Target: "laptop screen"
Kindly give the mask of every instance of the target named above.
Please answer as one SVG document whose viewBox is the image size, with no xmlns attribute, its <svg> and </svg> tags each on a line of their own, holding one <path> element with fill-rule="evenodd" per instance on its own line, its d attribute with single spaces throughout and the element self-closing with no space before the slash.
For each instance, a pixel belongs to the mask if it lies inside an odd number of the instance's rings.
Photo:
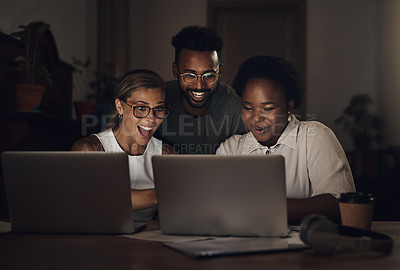
<svg viewBox="0 0 400 270">
<path fill-rule="evenodd" d="M 124 153 L 86 152 L 2 152 L 2 166 L 11 225 L 13 232 L 67 233 L 133 233 L 133 223 L 130 193 L 130 182 L 128 164 L 128 156 Z"/>
<path fill-rule="evenodd" d="M 288 234 L 284 158 L 278 155 L 271 156 L 195 155 L 164 155 L 152 157 L 161 231 L 168 234 L 211 235 L 260 236 L 283 236 Z"/>
</svg>

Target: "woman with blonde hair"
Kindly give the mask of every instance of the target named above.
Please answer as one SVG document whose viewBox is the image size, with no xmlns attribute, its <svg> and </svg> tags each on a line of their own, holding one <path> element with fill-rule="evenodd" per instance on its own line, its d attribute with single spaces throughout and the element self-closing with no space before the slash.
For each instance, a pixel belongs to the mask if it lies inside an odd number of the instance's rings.
<svg viewBox="0 0 400 270">
<path fill-rule="evenodd" d="M 124 152 L 128 154 L 129 160 L 131 183 L 131 191 L 132 207 L 135 219 L 150 219 L 155 215 L 157 202 L 155 194 L 153 174 L 151 161 L 151 157 L 155 155 L 176 153 L 172 147 L 153 137 L 154 133 L 169 113 L 169 109 L 165 103 L 165 98 L 166 94 L 164 82 L 158 74 L 150 70 L 138 69 L 129 72 L 122 77 L 116 86 L 114 98 L 116 111 L 110 122 L 110 128 L 98 133 L 81 139 L 74 143 L 71 151 L 94 151 L 117 152 Z"/>
</svg>

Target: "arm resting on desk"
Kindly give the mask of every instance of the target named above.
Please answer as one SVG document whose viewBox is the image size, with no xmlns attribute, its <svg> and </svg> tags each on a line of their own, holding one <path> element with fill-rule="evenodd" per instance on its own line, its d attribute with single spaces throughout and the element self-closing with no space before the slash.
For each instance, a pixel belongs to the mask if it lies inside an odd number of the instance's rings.
<svg viewBox="0 0 400 270">
<path fill-rule="evenodd" d="M 329 194 L 321 194 L 316 196 L 308 198 L 300 199 L 287 199 L 288 217 L 289 224 L 299 224 L 303 217 L 309 214 L 320 214 L 325 216 L 329 219 L 335 222 L 340 222 L 340 215 L 339 208 L 337 200 L 333 195 Z"/>
</svg>

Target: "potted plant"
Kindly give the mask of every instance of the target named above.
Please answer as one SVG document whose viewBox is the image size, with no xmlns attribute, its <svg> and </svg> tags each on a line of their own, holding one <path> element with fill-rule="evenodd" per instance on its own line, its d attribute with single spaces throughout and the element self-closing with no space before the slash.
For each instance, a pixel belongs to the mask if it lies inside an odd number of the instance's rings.
<svg viewBox="0 0 400 270">
<path fill-rule="evenodd" d="M 112 101 L 114 92 L 114 88 L 117 80 L 116 78 L 100 71 L 93 72 L 94 80 L 88 84 L 85 76 L 79 81 L 83 81 L 80 86 L 81 90 L 81 93 L 84 93 L 89 86 L 90 90 L 86 95 L 86 100 L 82 101 L 76 101 L 74 102 L 76 113 L 78 119 L 82 119 L 82 115 L 89 115 L 94 113 L 95 107 L 98 114 L 99 113 L 109 112 L 109 107 L 112 106 Z M 90 57 L 83 61 L 75 57 L 73 57 L 73 64 L 75 67 L 75 72 L 80 75 L 81 78 L 84 74 L 83 70 L 87 70 L 91 64 Z"/>
<path fill-rule="evenodd" d="M 350 135 L 353 140 L 355 148 L 358 150 L 367 150 L 371 148 L 371 143 L 375 141 L 375 142 L 380 143 L 382 140 L 382 134 L 383 120 L 377 116 L 370 113 L 368 108 L 372 101 L 368 94 L 356 94 L 351 98 L 350 103 L 344 110 L 342 115 L 335 120 L 335 124 L 341 124 L 344 130 Z"/>
<path fill-rule="evenodd" d="M 23 110 L 31 110 L 38 109 L 41 100 L 45 89 L 45 84 L 47 84 L 51 87 L 52 83 L 51 76 L 46 67 L 40 63 L 40 55 L 38 49 L 39 43 L 41 36 L 49 30 L 50 24 L 41 23 L 33 25 L 19 25 L 20 30 L 12 33 L 11 36 L 19 39 L 25 46 L 25 50 L 24 54 L 16 57 L 15 62 L 16 62 L 18 71 L 24 72 L 24 79 L 25 83 L 18 83 L 16 86 L 16 96 L 18 109 Z"/>
<path fill-rule="evenodd" d="M 117 80 L 115 77 L 108 74 L 100 71 L 97 71 L 93 73 L 95 80 L 89 84 L 90 87 L 93 91 L 90 96 L 91 98 L 95 98 L 98 102 L 103 103 L 108 103 L 112 101 L 114 96 L 114 89 L 117 82 Z"/>
<path fill-rule="evenodd" d="M 77 85 L 73 85 L 80 93 L 86 95 L 86 100 L 82 100 L 76 101 L 74 103 L 76 118 L 80 120 L 86 115 L 91 115 L 96 107 L 96 101 L 91 99 L 89 94 L 86 93 L 89 86 L 86 77 L 85 69 L 87 71 L 91 63 L 90 57 L 83 61 L 75 57 L 72 57 L 72 62 L 74 66 L 74 72 L 78 75 L 76 81 Z"/>
</svg>

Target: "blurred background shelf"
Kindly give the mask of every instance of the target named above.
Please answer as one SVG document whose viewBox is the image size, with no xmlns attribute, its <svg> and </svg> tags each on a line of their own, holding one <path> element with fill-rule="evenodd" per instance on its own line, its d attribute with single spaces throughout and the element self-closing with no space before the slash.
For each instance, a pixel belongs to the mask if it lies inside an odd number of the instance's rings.
<svg viewBox="0 0 400 270">
<path fill-rule="evenodd" d="M 353 174 L 357 190 L 357 191 L 366 192 L 374 194 L 376 201 L 374 215 L 374 220 L 400 220 L 400 198 L 399 194 L 400 190 L 400 146 L 388 147 L 390 148 L 348 152 L 347 155 Z"/>
</svg>

